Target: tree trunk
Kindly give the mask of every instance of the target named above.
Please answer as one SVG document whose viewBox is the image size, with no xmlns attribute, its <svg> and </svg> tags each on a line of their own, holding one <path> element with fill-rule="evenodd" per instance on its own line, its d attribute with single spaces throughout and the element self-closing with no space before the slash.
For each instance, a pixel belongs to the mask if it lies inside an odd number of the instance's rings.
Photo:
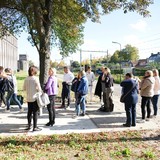
<svg viewBox="0 0 160 160">
<path fill-rule="evenodd" d="M 48 73 L 50 65 L 50 52 L 47 53 L 46 51 L 42 50 L 41 52 L 40 50 L 39 57 L 40 62 L 39 60 L 40 64 L 40 78 L 39 76 L 41 86 L 43 87 L 44 85 L 47 81 L 48 77 Z"/>
</svg>

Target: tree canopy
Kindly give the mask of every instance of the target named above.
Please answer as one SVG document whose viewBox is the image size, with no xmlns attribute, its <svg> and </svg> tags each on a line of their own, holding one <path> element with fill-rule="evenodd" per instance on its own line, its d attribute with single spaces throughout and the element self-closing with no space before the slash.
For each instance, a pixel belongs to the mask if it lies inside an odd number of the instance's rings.
<svg viewBox="0 0 160 160">
<path fill-rule="evenodd" d="M 123 49 L 120 51 L 118 51 L 118 50 L 114 52 L 114 53 L 111 57 L 110 62 L 112 62 L 116 63 L 122 61 L 130 61 L 128 60 L 133 61 L 137 61 L 139 58 L 139 52 L 137 48 L 132 46 L 128 44 L 127 44 L 124 49 Z"/>
<path fill-rule="evenodd" d="M 99 22 L 101 15 L 107 14 L 113 11 L 118 9 L 122 9 L 126 13 L 131 11 L 135 11 L 143 16 L 148 16 L 150 11 L 147 11 L 147 7 L 152 3 L 152 0 L 132 0 L 134 1 L 126 0 L 0 0 L 0 35 L 2 36 L 10 33 L 14 34 L 18 34 L 25 30 L 29 35 L 28 40 L 36 47 L 39 54 L 40 68 L 40 80 L 41 84 L 45 83 L 48 77 L 48 71 L 50 63 L 50 58 L 51 46 L 55 45 L 59 47 L 60 53 L 63 56 L 68 56 L 69 53 L 74 53 L 78 49 L 79 45 L 83 43 L 83 32 L 84 24 L 89 17 L 93 22 Z"/>
</svg>

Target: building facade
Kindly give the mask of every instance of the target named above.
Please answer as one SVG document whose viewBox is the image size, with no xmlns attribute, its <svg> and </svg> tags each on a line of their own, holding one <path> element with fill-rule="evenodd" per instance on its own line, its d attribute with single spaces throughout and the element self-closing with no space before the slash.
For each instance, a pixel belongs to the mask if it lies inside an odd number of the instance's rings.
<svg viewBox="0 0 160 160">
<path fill-rule="evenodd" d="M 9 36 L 4 36 L 4 37 L 0 39 L 0 66 L 3 66 L 5 68 L 10 68 L 15 71 L 17 71 L 17 58 L 18 54 L 17 39 L 15 36 L 11 35 Z"/>
<path fill-rule="evenodd" d="M 28 55 L 26 54 L 21 54 L 19 55 L 18 66 L 18 70 L 28 71 L 29 63 Z"/>
</svg>

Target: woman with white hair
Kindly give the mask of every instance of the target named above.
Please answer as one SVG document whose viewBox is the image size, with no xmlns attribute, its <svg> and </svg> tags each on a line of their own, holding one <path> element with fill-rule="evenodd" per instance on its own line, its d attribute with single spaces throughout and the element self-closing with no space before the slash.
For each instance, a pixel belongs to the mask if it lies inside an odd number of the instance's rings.
<svg viewBox="0 0 160 160">
<path fill-rule="evenodd" d="M 49 75 L 48 81 L 47 82 L 45 86 L 45 90 L 49 97 L 50 102 L 51 103 L 47 105 L 47 107 L 49 115 L 49 122 L 45 125 L 48 126 L 53 126 L 55 123 L 55 98 L 58 93 L 57 80 L 56 73 L 56 69 L 54 68 L 50 68 L 48 73 Z"/>
<path fill-rule="evenodd" d="M 155 80 L 153 77 L 153 72 L 151 70 L 147 70 L 145 73 L 145 75 L 142 80 L 140 86 L 140 91 L 141 91 L 140 93 L 142 98 L 141 103 L 142 120 L 143 121 L 139 121 L 143 123 L 145 122 L 146 119 L 148 121 L 150 117 L 151 111 L 151 106 L 150 108 L 151 102 L 151 98 L 152 98 L 154 94 L 154 90 Z M 145 107 L 147 107 L 147 119 L 146 116 L 146 111 Z"/>
<path fill-rule="evenodd" d="M 151 100 L 152 100 L 153 107 L 154 113 L 153 112 L 153 117 L 156 117 L 157 116 L 158 106 L 157 107 L 160 92 L 160 84 L 159 73 L 157 69 L 153 69 L 153 76 L 155 79 L 154 91 L 154 95 Z"/>
</svg>

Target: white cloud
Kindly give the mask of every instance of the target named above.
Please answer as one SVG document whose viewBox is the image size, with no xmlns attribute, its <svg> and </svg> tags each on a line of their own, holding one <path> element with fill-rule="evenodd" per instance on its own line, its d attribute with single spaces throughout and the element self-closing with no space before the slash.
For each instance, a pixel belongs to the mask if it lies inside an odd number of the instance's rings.
<svg viewBox="0 0 160 160">
<path fill-rule="evenodd" d="M 139 21 L 134 24 L 130 24 L 131 28 L 132 28 L 139 31 L 145 31 L 147 27 L 147 25 L 146 21 L 142 20 L 137 20 Z"/>
</svg>

